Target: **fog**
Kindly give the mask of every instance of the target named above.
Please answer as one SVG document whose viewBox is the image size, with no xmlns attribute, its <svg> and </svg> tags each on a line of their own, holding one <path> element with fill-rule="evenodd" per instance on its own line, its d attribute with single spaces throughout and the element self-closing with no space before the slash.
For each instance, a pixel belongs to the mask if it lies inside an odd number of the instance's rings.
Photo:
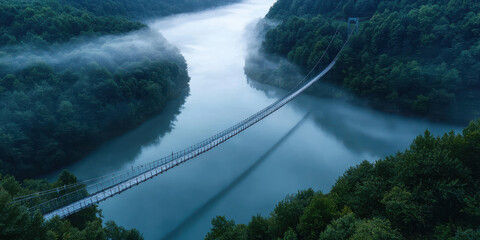
<svg viewBox="0 0 480 240">
<path fill-rule="evenodd" d="M 120 225 L 130 228 L 135 227 L 143 233 L 146 239 L 202 239 L 210 228 L 211 219 L 218 215 L 233 219 L 238 223 L 246 223 L 256 214 L 266 215 L 274 208 L 275 204 L 287 195 L 309 187 L 327 192 L 335 181 L 347 169 L 365 160 L 372 161 L 408 148 L 412 139 L 427 129 L 437 135 L 453 129 L 458 131 L 460 127 L 387 114 L 334 98 L 320 98 L 304 94 L 256 125 L 209 152 L 101 204 L 102 212 L 106 220 L 114 220 Z M 175 16 L 151 22 L 149 27 L 159 32 L 171 43 L 177 47 L 185 58 L 189 67 L 190 83 L 190 93 L 170 130 L 158 131 L 159 126 L 148 124 L 106 144 L 78 163 L 67 168 L 83 178 L 95 177 L 100 169 L 125 169 L 152 161 L 194 144 L 219 132 L 269 105 L 284 95 L 287 91 L 247 79 L 245 72 L 246 59 L 255 49 L 248 44 L 255 32 L 251 30 L 267 12 L 275 0 L 247 0 L 242 3 L 202 12 Z M 114 162 L 118 152 L 132 152 L 132 158 Z M 158 134 L 157 138 L 149 137 L 149 142 L 136 138 L 141 134 L 149 131 Z M 271 69 L 281 69 L 276 61 L 271 61 L 264 72 L 266 77 Z M 293 65 L 288 66 L 295 69 L 288 73 L 301 79 L 302 75 Z M 292 132 L 288 132 L 308 113 L 312 113 Z"/>
<path fill-rule="evenodd" d="M 161 112 L 167 101 L 188 91 L 188 83 L 189 79 L 184 58 L 175 47 L 167 42 L 160 32 L 147 28 L 127 34 L 106 36 L 98 38 L 86 38 L 45 48 L 27 44 L 3 49 L 0 59 L 0 122 L 6 128 L 0 128 L 0 135 L 14 136 L 11 145 L 18 145 L 20 149 L 7 147 L 2 153 L 0 167 L 21 178 L 33 178 L 78 160 L 105 142 L 135 127 Z M 23 138 L 27 139 L 23 143 L 19 140 Z"/>
<path fill-rule="evenodd" d="M 298 82 L 308 80 L 321 71 L 328 63 L 318 65 L 313 71 L 309 72 L 303 71 L 297 66 L 292 63 L 287 59 L 282 57 L 266 53 L 262 46 L 266 33 L 270 30 L 277 26 L 279 22 L 266 19 L 262 19 L 249 25 L 246 31 L 248 50 L 244 69 L 249 81 L 257 81 L 275 86 L 280 86 L 286 89 L 290 89 L 296 86 Z M 353 95 L 337 86 L 325 81 L 319 81 L 305 91 L 308 93 L 315 93 L 316 96 L 325 97 L 333 97 L 340 100 L 354 100 L 358 103 L 365 103 L 363 100 L 355 99 Z M 331 73 L 326 76 L 332 77 Z M 330 48 L 330 52 L 335 50 Z"/>
<path fill-rule="evenodd" d="M 290 88 L 294 87 L 296 83 L 304 79 L 304 76 L 299 68 L 282 57 L 267 54 L 263 51 L 262 46 L 266 32 L 278 25 L 280 23 L 267 19 L 259 19 L 261 20 L 251 23 L 247 28 L 246 35 L 248 50 L 244 69 L 246 74 L 249 79 L 258 80 L 274 85 Z"/>
<path fill-rule="evenodd" d="M 178 59 L 179 55 L 178 50 L 166 41 L 164 37 L 160 33 L 149 28 L 144 29 L 121 35 L 112 35 L 95 38 L 85 38 L 70 43 L 56 44 L 51 47 L 41 49 L 35 46 L 26 45 L 11 47 L 7 47 L 0 50 L 0 65 L 11 71 L 16 71 L 35 63 L 44 62 L 58 69 L 71 68 L 77 68 L 93 62 L 109 69 L 122 68 L 126 68 L 134 62 L 139 62 L 147 58 L 151 60 L 159 60 Z"/>
</svg>

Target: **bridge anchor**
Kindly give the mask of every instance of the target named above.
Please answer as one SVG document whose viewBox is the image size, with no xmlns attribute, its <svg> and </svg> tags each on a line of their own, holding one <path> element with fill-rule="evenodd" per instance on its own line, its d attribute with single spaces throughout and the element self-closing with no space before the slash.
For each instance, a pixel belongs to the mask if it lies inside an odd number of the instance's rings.
<svg viewBox="0 0 480 240">
<path fill-rule="evenodd" d="M 347 34 L 351 34 L 350 33 L 354 34 L 358 32 L 359 28 L 359 18 L 357 17 L 351 17 L 349 18 L 348 19 L 348 30 Z M 351 28 L 350 26 L 352 22 L 355 22 L 355 27 L 353 31 L 354 32 L 351 32 Z"/>
</svg>

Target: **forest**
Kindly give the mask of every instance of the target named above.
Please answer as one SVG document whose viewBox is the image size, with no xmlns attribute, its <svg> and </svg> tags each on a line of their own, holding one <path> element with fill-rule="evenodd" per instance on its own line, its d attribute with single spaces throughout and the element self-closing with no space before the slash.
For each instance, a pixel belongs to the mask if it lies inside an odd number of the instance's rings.
<svg viewBox="0 0 480 240">
<path fill-rule="evenodd" d="M 308 189 L 288 196 L 277 204 L 268 216 L 254 215 L 248 224 L 236 224 L 222 215 L 213 219 L 211 231 L 205 236 L 207 240 L 247 239 L 322 240 L 326 239 L 347 240 L 367 239 L 376 240 L 426 239 L 459 240 L 480 239 L 480 151 L 480 119 L 466 127 L 461 134 L 449 133 L 436 137 L 427 131 L 415 139 L 407 150 L 371 163 L 367 161 L 349 169 L 338 179 L 328 194 Z"/>
<path fill-rule="evenodd" d="M 115 16 L 124 16 L 133 19 L 144 20 L 153 17 L 166 16 L 179 13 L 191 12 L 221 5 L 238 2 L 240 0 L 104 0 L 100 1 L 92 0 L 60 0 L 63 2 L 82 9 L 85 9 L 98 15 L 106 16 L 110 15 Z"/>
<path fill-rule="evenodd" d="M 167 101 L 177 96 L 188 87 L 188 77 L 184 59 L 179 56 L 176 60 L 156 60 L 144 59 L 123 64 L 116 68 L 109 69 L 92 62 L 76 69 L 57 69 L 45 63 L 37 63 L 20 70 L 6 74 L 0 81 L 0 168 L 3 173 L 10 173 L 22 178 L 36 176 L 77 160 L 103 142 L 138 125 L 161 111 Z"/>
<path fill-rule="evenodd" d="M 144 238 L 136 229 L 128 230 L 117 225 L 112 221 L 104 222 L 101 211 L 95 206 L 63 219 L 55 218 L 47 222 L 39 212 L 32 213 L 26 205 L 11 202 L 15 197 L 76 183 L 76 177 L 66 171 L 62 172 L 57 181 L 51 183 L 46 180 L 31 180 L 80 159 L 106 141 L 138 126 L 161 111 L 169 101 L 188 92 L 189 77 L 185 60 L 178 50 L 167 42 L 163 37 L 138 20 L 207 8 L 233 1 L 171 1 L 167 0 L 153 1 L 144 0 L 130 1 L 80 1 L 58 0 L 0 0 L 0 239 L 51 240 L 73 239 L 120 240 L 139 240 Z"/>
<path fill-rule="evenodd" d="M 57 0 L 43 1 L 31 0 L 25 1 L 21 0 L 5 1 L 1 0 L 0 5 L 0 83 L 0 174 L 12 174 L 19 179 L 36 177 L 62 167 L 83 157 L 104 142 L 133 128 L 159 113 L 168 101 L 188 90 L 189 79 L 186 62 L 177 50 L 173 47 L 159 34 L 155 33 L 143 24 L 128 19 L 124 16 L 102 15 L 96 14 L 86 9 L 81 9 Z"/>
<path fill-rule="evenodd" d="M 0 47 L 21 44 L 34 44 L 38 46 L 46 47 L 50 44 L 55 43 L 59 43 L 68 41 L 75 37 L 84 36 L 88 36 L 93 37 L 108 34 L 118 34 L 140 29 L 145 26 L 138 22 L 133 22 L 123 17 L 105 16 L 99 16 L 85 10 L 78 9 L 68 5 L 61 4 L 57 0 L 44 1 L 0 0 Z"/>
<path fill-rule="evenodd" d="M 264 41 L 260 50 L 265 56 L 282 56 L 301 68 L 305 73 L 311 70 L 328 45 L 338 26 L 339 32 L 321 65 L 324 66 L 331 61 L 347 37 L 347 29 L 346 18 L 351 17 L 360 17 L 359 31 L 353 34 L 347 46 L 333 70 L 322 80 L 345 89 L 363 99 L 367 99 L 370 105 L 385 111 L 410 115 L 425 116 L 433 120 L 450 121 L 464 124 L 479 116 L 480 77 L 480 14 L 480 3 L 476 1 L 448 0 L 435 1 L 427 0 L 416 1 L 410 0 L 327 0 L 323 1 L 303 0 L 278 0 L 266 15 L 266 20 L 280 23 L 265 29 Z M 281 81 L 269 79 L 261 67 L 246 70 L 253 79 L 288 88 L 297 80 Z M 311 93 L 321 95 L 322 89 L 317 85 L 312 88 Z"/>
<path fill-rule="evenodd" d="M 57 217 L 46 222 L 39 212 L 33 214 L 28 210 L 26 206 L 11 202 L 13 198 L 40 191 L 75 183 L 77 182 L 77 178 L 68 172 L 63 171 L 55 182 L 50 183 L 45 180 L 26 180 L 20 183 L 14 177 L 7 175 L 0 175 L 0 239 L 33 240 L 108 240 L 143 240 L 143 236 L 135 229 L 128 230 L 122 227 L 118 226 L 112 221 L 103 222 L 101 215 L 101 211 L 96 207 L 91 207 L 83 211 L 70 216 L 66 219 L 61 219 Z"/>
<path fill-rule="evenodd" d="M 136 20 L 145 20 L 149 18 L 194 11 L 229 3 L 238 2 L 238 0 L 133 0 L 106 0 L 102 1 L 90 0 L 0 0 L 0 47 L 26 43 L 38 46 L 47 47 L 51 44 L 65 42 L 81 36 L 93 37 L 108 34 L 120 34 L 147 27 Z"/>
</svg>

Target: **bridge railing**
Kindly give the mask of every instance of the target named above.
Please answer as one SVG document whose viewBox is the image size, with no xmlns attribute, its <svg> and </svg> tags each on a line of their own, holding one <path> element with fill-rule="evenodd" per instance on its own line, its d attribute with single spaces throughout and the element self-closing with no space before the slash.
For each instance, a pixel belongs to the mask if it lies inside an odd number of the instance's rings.
<svg viewBox="0 0 480 240">
<path fill-rule="evenodd" d="M 205 151 L 210 149 L 204 149 L 206 146 L 220 139 L 223 141 L 235 135 L 256 123 L 280 108 L 282 106 L 288 102 L 284 100 L 288 99 L 292 92 L 299 89 L 294 89 L 287 94 L 287 95 L 247 118 L 228 128 L 210 137 L 181 151 L 175 152 L 170 155 L 154 161 L 134 167 L 125 171 L 112 174 L 104 178 L 99 178 L 98 182 L 93 183 L 86 185 L 82 188 L 64 195 L 55 198 L 43 203 L 29 209 L 33 211 L 39 210 L 41 213 L 45 214 L 89 196 L 96 194 L 114 186 L 139 176 L 156 168 L 160 167 L 185 156 L 192 155 L 191 159 L 201 153 L 195 153 L 202 149 Z"/>
<path fill-rule="evenodd" d="M 131 187 L 131 184 L 120 190 L 119 185 L 133 179 L 137 178 L 137 184 L 140 177 L 142 182 L 154 177 L 152 170 L 157 169 L 156 174 L 160 173 L 197 156 L 209 150 L 241 132 L 273 113 L 292 100 L 328 72 L 335 64 L 338 57 L 350 38 L 350 33 L 342 48 L 331 63 L 319 74 L 315 78 L 304 84 L 301 82 L 283 97 L 261 110 L 247 118 L 211 137 L 206 139 L 183 150 L 171 154 L 155 161 L 140 165 L 131 169 L 103 177 L 93 184 L 89 184 L 78 190 L 50 200 L 31 208 L 32 212 L 38 210 L 45 214 L 66 206 L 78 201 L 92 195 L 102 193 L 104 197 L 109 195 L 105 191 L 110 189 L 110 194 L 117 194 Z M 80 207 L 85 208 L 94 204 L 92 200 L 90 203 L 85 203 Z M 112 192 L 113 186 L 117 186 L 119 190 Z M 157 171 L 160 167 L 161 171 Z"/>
<path fill-rule="evenodd" d="M 125 171 L 110 175 L 95 183 L 87 185 L 83 188 L 56 198 L 31 208 L 32 211 L 38 210 L 44 214 L 51 212 L 57 209 L 68 205 L 92 195 L 96 194 L 134 178 L 160 167 L 168 164 L 180 158 L 184 160 L 193 158 L 214 147 L 213 143 L 217 141 L 220 143 L 243 131 L 266 117 L 279 109 L 300 94 L 307 85 L 311 85 L 311 82 L 293 89 L 282 98 L 278 100 L 256 113 L 221 132 L 210 137 L 181 151 L 175 152 L 163 158 L 144 164 L 138 166 Z M 327 71 L 332 67 L 328 67 Z"/>
</svg>

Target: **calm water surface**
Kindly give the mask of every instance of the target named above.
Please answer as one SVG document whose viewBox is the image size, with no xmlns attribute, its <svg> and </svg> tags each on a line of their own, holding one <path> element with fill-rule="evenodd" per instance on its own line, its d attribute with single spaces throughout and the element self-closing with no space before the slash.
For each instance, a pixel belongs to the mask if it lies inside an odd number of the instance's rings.
<svg viewBox="0 0 480 240">
<path fill-rule="evenodd" d="M 390 115 L 335 100 L 323 99 L 303 95 L 266 119 L 215 149 L 154 179 L 100 204 L 105 220 L 114 220 L 122 226 L 139 229 L 147 239 L 202 239 L 209 230 L 211 219 L 217 215 L 224 215 L 240 223 L 247 223 L 252 215 L 269 213 L 278 201 L 297 190 L 311 187 L 318 190 L 328 191 L 337 178 L 348 168 L 366 159 L 371 161 L 407 148 L 412 139 L 427 129 L 438 135 L 459 127 Z M 104 145 L 82 161 L 69 167 L 82 180 L 152 161 L 193 144 L 230 126 L 273 102 L 286 92 L 263 84 L 248 82 L 243 70 L 247 53 L 247 30 L 252 23 L 265 15 L 275 0 L 249 0 L 242 3 L 198 13 L 179 15 L 151 22 L 150 27 L 160 32 L 173 44 L 178 47 L 187 60 L 191 82 L 190 94 L 171 103 L 163 113 L 131 132 Z M 312 114 L 286 139 L 285 134 L 308 113 Z"/>
</svg>

